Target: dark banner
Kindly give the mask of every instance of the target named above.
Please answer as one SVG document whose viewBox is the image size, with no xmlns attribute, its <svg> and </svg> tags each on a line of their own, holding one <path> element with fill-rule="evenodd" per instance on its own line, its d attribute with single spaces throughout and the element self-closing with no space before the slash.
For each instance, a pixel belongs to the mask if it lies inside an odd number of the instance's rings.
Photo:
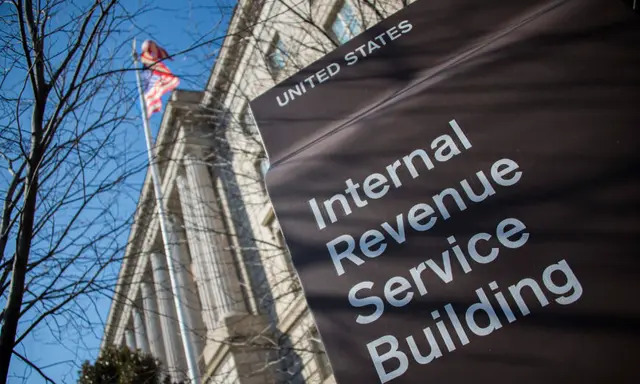
<svg viewBox="0 0 640 384">
<path fill-rule="evenodd" d="M 253 101 L 251 105 L 273 166 L 266 176 L 268 189 L 308 300 L 339 383 L 640 383 L 637 349 L 640 341 L 640 210 L 640 24 L 637 16 L 620 0 L 532 1 L 420 0 L 382 22 Z"/>
</svg>

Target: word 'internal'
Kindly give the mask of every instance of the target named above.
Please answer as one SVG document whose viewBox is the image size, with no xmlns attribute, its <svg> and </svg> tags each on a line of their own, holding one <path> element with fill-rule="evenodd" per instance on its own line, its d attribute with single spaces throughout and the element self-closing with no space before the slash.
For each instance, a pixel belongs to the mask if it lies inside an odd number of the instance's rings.
<svg viewBox="0 0 640 384">
<path fill-rule="evenodd" d="M 391 187 L 398 188 L 404 185 L 399 175 L 399 170 L 405 168 L 413 179 L 420 177 L 420 172 L 415 164 L 419 158 L 427 171 L 434 169 L 437 163 L 446 162 L 472 147 L 471 143 L 455 120 L 451 120 L 449 124 L 454 134 L 445 134 L 436 138 L 431 142 L 430 147 L 433 152 L 430 156 L 424 149 L 417 149 L 402 158 L 397 160 L 385 167 L 385 173 L 373 173 L 366 177 L 361 185 L 350 178 L 345 181 L 346 187 L 345 192 L 336 194 L 319 205 L 315 198 L 311 198 L 308 202 L 319 229 L 326 229 L 325 215 L 331 223 L 335 223 L 338 219 L 336 212 L 336 207 L 340 208 L 345 216 L 351 214 L 353 204 L 357 209 L 368 205 L 368 199 L 381 199 L 388 193 Z"/>
</svg>

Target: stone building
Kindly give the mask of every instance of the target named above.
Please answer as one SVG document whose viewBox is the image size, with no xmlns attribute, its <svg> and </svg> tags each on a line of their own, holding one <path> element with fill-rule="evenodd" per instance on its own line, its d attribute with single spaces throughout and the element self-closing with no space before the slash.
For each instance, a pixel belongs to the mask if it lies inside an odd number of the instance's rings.
<svg viewBox="0 0 640 384">
<path fill-rule="evenodd" d="M 335 383 L 312 317 L 307 307 L 263 183 L 268 161 L 248 107 L 248 101 L 406 4 L 406 0 L 381 0 L 374 2 L 363 0 L 239 0 L 230 23 L 228 32 L 203 92 L 175 90 L 166 108 L 156 142 L 156 160 L 159 164 L 164 205 L 171 219 L 171 246 L 178 287 L 184 300 L 183 306 L 189 331 L 186 339 L 197 356 L 199 376 L 206 383 Z M 103 337 L 103 345 L 126 345 L 152 354 L 157 357 L 174 380 L 185 380 L 187 368 L 156 208 L 152 181 L 147 173 Z"/>
</svg>

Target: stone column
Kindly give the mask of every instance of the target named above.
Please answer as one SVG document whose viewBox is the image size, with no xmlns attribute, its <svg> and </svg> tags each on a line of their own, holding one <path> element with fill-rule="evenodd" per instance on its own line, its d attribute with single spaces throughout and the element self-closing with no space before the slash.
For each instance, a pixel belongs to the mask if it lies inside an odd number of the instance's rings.
<svg viewBox="0 0 640 384">
<path fill-rule="evenodd" d="M 213 282 L 212 288 L 218 292 L 214 295 L 219 301 L 217 305 L 221 318 L 235 314 L 247 313 L 244 302 L 236 268 L 232 253 L 226 249 L 228 245 L 224 236 L 225 230 L 221 215 L 217 207 L 218 203 L 215 197 L 214 185 L 206 164 L 198 160 L 192 155 L 187 155 L 185 161 L 185 167 L 187 175 L 187 180 L 192 192 L 192 212 L 201 231 L 202 239 L 200 243 L 203 257 L 206 263 L 206 270 Z"/>
<path fill-rule="evenodd" d="M 125 330 L 125 341 L 128 348 L 133 351 L 136 350 L 136 345 L 135 338 L 133 330 L 132 330 L 128 328 L 128 329 Z"/>
<path fill-rule="evenodd" d="M 147 334 L 144 326 L 144 322 L 142 314 L 138 308 L 134 308 L 133 311 L 134 326 L 135 334 L 135 338 L 136 346 L 140 349 L 145 353 L 150 353 L 149 343 L 147 338 Z"/>
<path fill-rule="evenodd" d="M 157 300 L 154 290 L 150 282 L 146 281 L 141 281 L 141 290 L 143 307 L 145 316 L 144 317 L 147 334 L 150 346 L 150 350 L 152 355 L 157 358 L 163 363 L 166 368 L 167 362 L 162 341 L 163 338 L 161 330 L 158 308 L 156 300 Z"/>
<path fill-rule="evenodd" d="M 206 239 L 202 235 L 202 230 L 197 221 L 193 205 L 194 200 L 190 189 L 184 177 L 180 176 L 177 179 L 177 183 L 183 215 L 185 230 L 195 272 L 196 282 L 197 288 L 202 302 L 203 320 L 207 329 L 207 335 L 209 339 L 213 338 L 213 333 L 216 328 L 218 307 L 220 300 L 218 291 L 214 289 L 215 282 L 213 282 L 208 269 L 206 255 L 203 251 Z"/>
<path fill-rule="evenodd" d="M 160 253 L 151 253 L 151 260 L 155 289 L 158 307 L 158 311 L 164 344 L 164 348 L 167 367 L 168 371 L 179 371 L 184 370 L 184 352 L 179 335 L 179 330 L 173 295 L 169 278 L 165 256 Z"/>
</svg>

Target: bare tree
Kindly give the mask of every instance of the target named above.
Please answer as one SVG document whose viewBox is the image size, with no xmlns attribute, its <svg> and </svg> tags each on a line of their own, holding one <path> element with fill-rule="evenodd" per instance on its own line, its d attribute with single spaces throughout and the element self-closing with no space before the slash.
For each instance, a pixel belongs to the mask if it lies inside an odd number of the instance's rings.
<svg viewBox="0 0 640 384">
<path fill-rule="evenodd" d="M 117 211 L 132 188 L 125 182 L 144 167 L 144 158 L 130 157 L 130 148 L 121 145 L 131 122 L 130 109 L 135 105 L 133 88 L 125 85 L 127 42 L 123 32 L 135 16 L 115 1 L 80 2 L 15 0 L 7 2 L 0 31 L 0 41 L 5 69 L 1 76 L 0 164 L 7 171 L 1 175 L 6 182 L 2 189 L 4 202 L 0 227 L 0 289 L 2 309 L 0 316 L 0 382 L 6 382 L 12 355 L 17 356 L 48 381 L 53 381 L 27 357 L 15 349 L 36 329 L 49 328 L 53 339 L 65 344 L 60 338 L 68 330 L 93 331 L 95 319 L 90 316 L 92 299 L 114 284 L 114 275 L 105 273 L 122 255 L 122 237 L 132 223 Z"/>
</svg>

